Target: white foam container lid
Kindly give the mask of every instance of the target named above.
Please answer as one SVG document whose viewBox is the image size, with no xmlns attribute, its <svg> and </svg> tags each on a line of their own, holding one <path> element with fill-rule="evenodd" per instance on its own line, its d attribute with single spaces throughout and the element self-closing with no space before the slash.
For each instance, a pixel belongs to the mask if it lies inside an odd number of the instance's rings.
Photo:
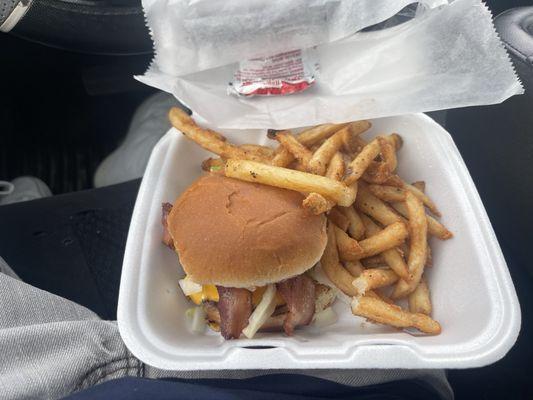
<svg viewBox="0 0 533 400">
<path fill-rule="evenodd" d="M 502 253 L 480 198 L 464 163 L 450 135 L 439 125 L 423 114 L 376 119 L 366 138 L 382 133 L 398 132 L 404 138 L 404 145 L 399 153 L 399 172 L 407 181 L 424 180 L 427 184 L 427 193 L 435 200 L 443 214 L 442 220 L 456 237 L 447 241 L 431 240 L 434 264 L 427 272 L 434 308 L 433 317 L 442 324 L 442 333 L 437 336 L 415 336 L 383 326 L 372 324 L 352 315 L 347 304 L 337 301 L 334 307 L 339 315 L 339 322 L 320 330 L 310 327 L 297 330 L 293 337 L 287 337 L 282 333 L 258 333 L 255 338 L 226 341 L 215 331 L 196 336 L 187 328 L 185 311 L 192 306 L 180 290 L 177 281 L 184 275 L 176 254 L 162 244 L 161 203 L 174 201 L 202 172 L 199 163 L 210 155 L 172 128 L 154 148 L 139 191 L 131 222 L 123 264 L 118 309 L 118 324 L 121 335 L 130 351 L 143 362 L 162 369 L 177 370 L 347 368 L 462 368 L 485 366 L 503 357 L 515 342 L 519 332 L 521 318 L 518 300 Z M 264 134 L 228 135 L 228 139 L 237 143 L 265 143 L 269 141 Z"/>
</svg>

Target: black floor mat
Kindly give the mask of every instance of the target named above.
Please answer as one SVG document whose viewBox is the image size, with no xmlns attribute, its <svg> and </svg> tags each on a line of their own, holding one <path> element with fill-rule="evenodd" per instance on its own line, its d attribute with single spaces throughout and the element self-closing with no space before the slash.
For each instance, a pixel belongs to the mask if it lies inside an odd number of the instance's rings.
<svg viewBox="0 0 533 400">
<path fill-rule="evenodd" d="M 150 60 L 150 56 L 119 57 L 90 56 L 71 53 L 45 47 L 2 34 L 0 38 L 2 57 L 0 64 L 1 88 L 0 105 L 0 180 L 10 180 L 21 175 L 33 175 L 39 177 L 51 187 L 53 193 L 57 194 L 90 188 L 95 170 L 100 161 L 116 147 L 126 132 L 134 110 L 153 90 L 134 80 L 133 74 L 142 73 Z"/>
<path fill-rule="evenodd" d="M 26 283 L 73 301 L 90 309 L 104 319 L 115 320 L 121 269 L 127 234 L 138 188 L 140 183 L 140 179 L 103 188 L 62 195 L 26 202 L 22 202 L 0 207 L 0 254 L 22 279 Z"/>
</svg>

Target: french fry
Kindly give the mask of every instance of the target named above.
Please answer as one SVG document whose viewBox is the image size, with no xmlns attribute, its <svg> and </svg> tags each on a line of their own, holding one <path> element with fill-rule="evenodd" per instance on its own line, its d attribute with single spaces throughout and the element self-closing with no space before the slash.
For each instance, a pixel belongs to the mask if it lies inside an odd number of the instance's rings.
<svg viewBox="0 0 533 400">
<path fill-rule="evenodd" d="M 415 313 L 420 313 L 430 315 L 432 310 L 432 306 L 430 298 L 430 294 L 429 289 L 424 279 L 422 279 L 414 291 L 409 295 L 408 299 L 408 303 L 410 312 Z"/>
<path fill-rule="evenodd" d="M 403 143 L 399 135 L 393 134 L 388 136 L 375 138 L 380 142 L 381 161 L 372 161 L 362 176 L 365 181 L 369 183 L 391 185 L 389 186 L 403 187 L 404 182 L 396 175 L 392 173 L 396 167 L 397 163 L 396 155 L 394 149 L 398 149 Z M 366 146 L 366 142 L 361 139 L 359 142 L 359 146 Z"/>
<path fill-rule="evenodd" d="M 400 202 L 405 200 L 405 190 L 394 186 L 380 185 L 371 184 L 367 186 L 367 187 L 370 192 L 375 196 L 380 199 L 388 202 L 392 202 L 392 201 L 396 202 L 400 201 Z"/>
<path fill-rule="evenodd" d="M 343 146 L 344 150 L 347 154 L 349 158 L 349 161 L 347 162 L 348 166 L 358 154 L 362 151 L 364 147 L 368 145 L 368 142 L 359 136 L 352 136 L 350 139 L 350 143 Z"/>
<path fill-rule="evenodd" d="M 398 250 L 404 259 L 408 259 L 409 255 L 409 247 L 407 243 L 403 243 L 398 249 Z M 428 242 L 427 247 L 427 254 L 425 267 L 431 267 L 433 264 L 431 248 Z M 428 227 L 428 234 L 429 232 L 429 225 Z"/>
<path fill-rule="evenodd" d="M 410 236 L 410 243 L 408 263 L 409 276 L 409 280 L 400 280 L 396 286 L 392 295 L 393 299 L 404 297 L 415 290 L 419 283 L 423 273 L 427 255 L 427 220 L 423 204 L 412 192 L 407 192 L 405 203 L 408 211 L 409 219 L 408 223 Z"/>
<path fill-rule="evenodd" d="M 446 240 L 453 237 L 453 233 L 450 231 L 441 223 L 434 218 L 428 215 L 426 215 L 428 227 L 428 233 L 442 240 Z M 407 219 L 408 215 L 407 209 L 404 202 L 390 202 L 391 206 L 399 213 Z M 361 190 L 358 191 L 361 193 Z"/>
<path fill-rule="evenodd" d="M 282 167 L 286 167 L 291 164 L 294 160 L 294 156 L 284 147 L 283 146 L 279 146 L 276 150 L 274 156 L 270 162 L 272 166 Z"/>
<path fill-rule="evenodd" d="M 433 265 L 432 251 L 430 246 L 428 242 L 427 247 L 427 253 L 425 266 L 428 267 L 434 266 Z"/>
<path fill-rule="evenodd" d="M 374 293 L 378 296 L 372 296 L 378 298 L 384 302 L 386 303 L 395 305 L 395 302 L 389 297 L 385 295 L 382 291 L 377 290 L 375 291 L 367 291 L 365 294 L 366 297 L 367 295 L 367 298 L 370 293 Z M 385 289 L 387 288 L 382 288 Z"/>
<path fill-rule="evenodd" d="M 386 250 L 394 248 L 400 245 L 408 235 L 408 231 L 406 225 L 402 222 L 396 222 L 386 227 L 378 233 L 358 242 L 363 251 L 363 255 L 359 258 L 364 258 L 379 254 Z"/>
<path fill-rule="evenodd" d="M 313 153 L 303 145 L 288 131 L 269 131 L 268 137 L 277 141 L 293 155 L 304 167 L 304 168 L 308 168 L 310 161 L 313 155 Z"/>
<path fill-rule="evenodd" d="M 379 143 L 382 161 L 372 161 L 363 175 L 362 178 L 369 183 L 374 183 L 383 184 L 390 181 L 393 182 L 397 180 L 397 177 L 393 177 L 392 174 L 396 169 L 398 162 L 396 155 L 396 150 L 400 148 L 403 142 L 399 135 L 395 133 L 388 136 L 379 136 L 377 139 Z M 402 186 L 404 182 L 400 182 Z"/>
<path fill-rule="evenodd" d="M 342 123 L 340 124 L 325 124 L 321 125 L 305 130 L 301 132 L 296 136 L 299 142 L 308 147 L 328 138 L 336 132 L 341 129 L 348 125 L 348 123 Z M 370 126 L 370 123 L 366 123 Z"/>
<path fill-rule="evenodd" d="M 328 165 L 327 170 L 325 176 L 329 178 L 334 180 L 341 181 L 344 174 L 345 166 L 343 158 L 341 152 L 336 152 L 331 159 Z"/>
<path fill-rule="evenodd" d="M 232 144 L 228 143 L 222 135 L 212 130 L 199 127 L 191 117 L 184 111 L 177 107 L 172 107 L 169 112 L 169 119 L 172 125 L 187 137 L 195 142 L 203 148 L 226 159 L 233 158 L 260 161 L 266 161 L 265 157 L 259 157 L 251 152 L 246 151 Z"/>
<path fill-rule="evenodd" d="M 310 193 L 302 202 L 303 207 L 307 209 L 315 215 L 321 214 L 331 210 L 332 206 L 335 204 L 333 203 L 317 193 Z"/>
<path fill-rule="evenodd" d="M 360 295 L 363 295 L 369 290 L 375 289 L 383 287 L 388 286 L 396 282 L 399 278 L 397 274 L 393 271 L 389 269 L 365 269 L 352 283 Z"/>
<path fill-rule="evenodd" d="M 408 234 L 407 228 L 403 222 L 395 222 L 379 232 L 358 242 L 363 251 L 362 253 L 359 251 L 350 251 L 346 249 L 354 249 L 355 245 L 346 246 L 338 249 L 343 260 L 352 261 L 357 259 L 366 258 L 383 252 L 398 246 L 404 241 Z M 346 240 L 342 243 L 344 244 L 350 242 Z M 349 235 L 343 234 L 349 239 Z M 353 238 L 352 241 L 358 243 Z"/>
<path fill-rule="evenodd" d="M 340 259 L 344 261 L 353 261 L 362 258 L 363 250 L 359 244 L 356 240 L 348 236 L 346 232 L 334 224 L 333 226 L 335 233 L 337 246 Z"/>
<path fill-rule="evenodd" d="M 361 121 L 357 121 L 350 124 L 351 129 L 350 134 L 343 136 L 343 149 L 349 154 L 358 153 L 365 144 L 361 145 L 364 140 L 358 136 L 371 127 L 371 123 L 367 121 L 363 120 Z"/>
<path fill-rule="evenodd" d="M 395 174 L 391 174 L 387 179 L 387 180 L 382 183 L 383 185 L 392 186 L 400 188 L 402 188 L 404 187 L 404 183 L 402 179 L 397 175 Z"/>
<path fill-rule="evenodd" d="M 344 128 L 348 124 L 344 123 L 345 124 L 326 124 L 317 126 L 303 131 L 296 136 L 297 140 L 306 147 L 310 147 L 321 140 L 326 139 L 340 129 Z M 288 166 L 294 159 L 293 155 L 286 149 L 281 146 L 276 151 L 275 155 L 270 164 L 274 166 L 284 167 Z"/>
<path fill-rule="evenodd" d="M 421 200 L 423 203 L 435 216 L 440 217 L 441 215 L 440 211 L 438 209 L 435 204 L 426 194 L 410 184 L 404 183 L 404 188 L 414 194 L 417 198 Z"/>
<path fill-rule="evenodd" d="M 397 248 L 387 250 L 382 253 L 384 259 L 387 265 L 398 274 L 401 278 L 406 279 L 408 278 L 408 269 L 406 264 L 403 258 Z"/>
<path fill-rule="evenodd" d="M 291 166 L 290 169 L 295 169 L 295 170 L 303 172 L 307 172 L 307 168 L 301 161 L 297 160 L 295 160 Z"/>
<path fill-rule="evenodd" d="M 389 304 L 382 300 L 366 296 L 357 296 L 352 299 L 351 308 L 353 314 L 363 317 L 375 322 L 389 325 L 401 328 L 407 328 L 412 327 L 428 334 L 438 334 L 442 331 L 439 323 L 428 316 L 420 313 L 410 313 L 393 304 Z"/>
<path fill-rule="evenodd" d="M 409 251 L 409 247 L 407 243 L 405 242 L 400 246 L 399 245 L 398 250 L 404 259 L 408 259 Z"/>
<path fill-rule="evenodd" d="M 411 185 L 419 190 L 424 193 L 425 191 L 426 185 L 425 181 L 415 181 L 417 182 L 413 182 Z"/>
<path fill-rule="evenodd" d="M 206 171 L 207 172 L 219 172 L 223 173 L 225 164 L 224 160 L 220 158 L 209 158 L 205 160 L 204 160 L 201 165 L 202 170 Z"/>
<path fill-rule="evenodd" d="M 352 154 L 353 155 L 359 153 L 362 148 L 359 144 L 360 142 L 357 137 L 358 136 L 350 135 L 345 135 L 343 138 L 342 149 L 343 153 L 350 157 L 348 162 L 347 165 L 353 158 Z"/>
<path fill-rule="evenodd" d="M 347 230 L 350 223 L 349 219 L 341 212 L 335 207 L 329 212 L 328 217 L 334 224 L 342 230 L 345 231 Z"/>
<path fill-rule="evenodd" d="M 331 211 L 332 208 L 335 207 L 335 202 L 325 198 L 325 197 L 317 193 L 309 193 L 302 203 L 304 207 L 309 209 L 316 215 Z"/>
<path fill-rule="evenodd" d="M 381 255 L 386 264 L 399 276 L 404 279 L 408 279 L 409 275 L 408 268 L 397 248 L 391 248 L 391 249 L 383 251 Z M 381 228 L 370 219 L 369 217 L 363 216 L 363 221 L 366 228 L 366 234 L 370 237 L 377 234 L 381 232 Z"/>
<path fill-rule="evenodd" d="M 361 218 L 358 212 L 352 207 L 337 207 L 344 215 L 349 221 L 348 231 L 351 237 L 357 240 L 359 240 L 363 238 L 365 231 L 365 227 Z"/>
<path fill-rule="evenodd" d="M 380 254 L 373 256 L 364 258 L 360 260 L 362 264 L 365 268 L 389 268 L 388 264 L 385 261 L 385 260 L 381 254 Z"/>
<path fill-rule="evenodd" d="M 369 183 L 382 184 L 388 181 L 389 177 L 391 176 L 391 172 L 389 166 L 386 162 L 382 161 L 372 161 L 372 162 L 364 173 L 362 179 Z"/>
<path fill-rule="evenodd" d="M 403 141 L 402 137 L 398 134 L 397 133 L 393 133 L 385 137 L 394 147 L 396 151 L 400 149 L 403 145 Z"/>
<path fill-rule="evenodd" d="M 377 291 L 370 290 L 365 293 L 365 296 L 372 298 L 375 298 L 379 300 L 385 301 L 382 296 L 382 295 L 377 292 Z"/>
<path fill-rule="evenodd" d="M 177 107 L 172 107 L 169 112 L 169 119 L 172 125 L 190 139 L 194 141 L 202 147 L 207 150 L 220 155 L 224 152 L 227 145 L 225 137 L 218 133 L 209 129 L 200 128 L 186 112 Z"/>
<path fill-rule="evenodd" d="M 378 141 L 380 145 L 382 157 L 389 170 L 389 174 L 395 171 L 397 166 L 397 160 L 396 153 L 395 140 L 389 136 L 387 137 L 378 137 Z"/>
<path fill-rule="evenodd" d="M 360 262 L 358 261 L 349 261 L 344 263 L 345 269 L 355 278 L 356 278 L 362 274 L 364 270 L 364 268 Z M 381 299 L 387 302 L 391 302 L 393 301 L 380 294 L 372 290 L 368 290 L 365 295 L 370 297 L 374 297 L 380 299 Z"/>
<path fill-rule="evenodd" d="M 319 148 L 321 143 L 319 143 L 321 142 L 317 143 L 309 147 L 310 151 L 313 153 Z"/>
<path fill-rule="evenodd" d="M 268 165 L 253 161 L 229 159 L 226 163 L 225 170 L 226 176 L 246 181 L 259 183 L 302 192 L 315 192 L 334 201 L 341 206 L 349 206 L 354 202 L 357 191 L 352 187 L 348 187 L 342 183 L 328 178 L 307 173 L 274 166 Z"/>
<path fill-rule="evenodd" d="M 355 260 L 353 261 L 348 261 L 344 262 L 345 269 L 352 275 L 356 278 L 361 275 L 365 269 L 359 260 Z"/>
<path fill-rule="evenodd" d="M 344 180 L 346 185 L 350 185 L 360 179 L 363 174 L 368 167 L 374 159 L 379 154 L 380 150 L 380 146 L 378 140 L 376 138 L 361 150 L 361 151 L 356 157 L 349 165 L 347 169 L 347 175 Z"/>
<path fill-rule="evenodd" d="M 369 121 L 365 120 L 358 120 L 360 121 L 355 121 L 350 123 L 353 137 L 354 136 L 358 136 L 370 129 L 372 125 Z"/>
<path fill-rule="evenodd" d="M 403 218 L 396 213 L 380 199 L 373 195 L 363 183 L 359 183 L 358 188 L 358 194 L 355 203 L 356 209 L 371 217 L 383 225 L 389 225 L 396 222 L 402 222 Z"/>
<path fill-rule="evenodd" d="M 335 206 L 334 202 L 321 196 L 316 193 L 310 193 L 304 201 L 303 206 L 309 208 L 315 213 L 322 213 L 326 212 L 330 210 Z M 341 180 L 344 173 L 344 161 L 341 153 L 337 152 L 332 158 L 329 165 L 326 173 L 326 177 L 337 181 Z M 351 186 L 356 190 L 357 190 L 356 184 Z"/>
<path fill-rule="evenodd" d="M 344 293 L 349 296 L 355 296 L 357 293 L 354 286 L 351 284 L 354 278 L 340 263 L 337 247 L 335 231 L 334 232 L 335 227 L 332 223 L 328 223 L 327 232 L 328 239 L 327 244 L 321 259 L 321 265 L 324 272 L 331 282 Z"/>
<path fill-rule="evenodd" d="M 334 202 L 316 193 L 310 193 L 303 202 L 303 206 L 309 209 L 316 215 L 329 211 L 335 206 Z M 337 181 L 341 180 L 344 173 L 344 162 L 340 153 L 337 152 L 333 157 L 329 165 L 326 173 L 326 177 Z"/>
<path fill-rule="evenodd" d="M 251 144 L 244 144 L 239 146 L 237 146 L 241 149 L 246 152 L 252 153 L 256 155 L 257 157 L 267 159 L 271 159 L 274 157 L 275 153 L 274 149 L 270 147 L 261 145 Z"/>
<path fill-rule="evenodd" d="M 394 136 L 390 135 L 385 137 L 381 136 L 377 137 L 380 148 L 380 150 L 382 161 L 372 161 L 368 168 L 363 175 L 363 179 L 368 182 L 381 184 L 385 183 L 396 169 L 397 165 L 396 148 L 397 142 L 396 138 L 399 138 L 399 135 Z"/>
<path fill-rule="evenodd" d="M 351 126 L 348 125 L 336 132 L 322 143 L 322 144 L 312 155 L 309 161 L 308 166 L 309 172 L 319 175 L 324 175 L 326 172 L 327 165 L 343 144 L 343 138 L 350 133 Z"/>
</svg>

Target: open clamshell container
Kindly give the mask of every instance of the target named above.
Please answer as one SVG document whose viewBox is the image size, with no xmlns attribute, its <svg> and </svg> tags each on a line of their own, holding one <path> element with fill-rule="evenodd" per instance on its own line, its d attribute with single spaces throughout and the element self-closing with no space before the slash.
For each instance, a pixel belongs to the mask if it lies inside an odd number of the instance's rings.
<svg viewBox="0 0 533 400">
<path fill-rule="evenodd" d="M 458 368 L 477 367 L 493 363 L 505 355 L 515 342 L 520 328 L 520 308 L 504 258 L 480 198 L 463 161 L 450 135 L 439 125 L 422 113 L 376 119 L 366 138 L 382 133 L 399 132 L 405 143 L 399 153 L 399 172 L 407 181 L 424 180 L 427 184 L 427 192 L 437 203 L 443 214 L 443 222 L 456 236 L 447 242 L 431 238 L 434 265 L 426 271 L 433 304 L 433 317 L 442 324 L 442 333 L 437 336 L 416 336 L 385 326 L 373 324 L 351 314 L 349 305 L 337 300 L 334 307 L 340 318 L 335 324 L 320 329 L 312 327 L 298 329 L 293 337 L 287 337 L 282 333 L 258 333 L 255 338 L 226 341 L 217 333 L 208 330 L 200 336 L 189 331 L 185 313 L 191 305 L 179 288 L 177 280 L 184 276 L 177 255 L 162 244 L 161 203 L 174 201 L 202 172 L 199 163 L 210 155 L 174 129 L 170 130 L 154 148 L 139 191 L 131 222 L 124 259 L 118 308 L 118 324 L 123 340 L 134 355 L 147 364 L 167 370 L 317 368 Z M 265 134 L 227 134 L 229 140 L 236 143 L 264 143 L 268 141 Z"/>
</svg>

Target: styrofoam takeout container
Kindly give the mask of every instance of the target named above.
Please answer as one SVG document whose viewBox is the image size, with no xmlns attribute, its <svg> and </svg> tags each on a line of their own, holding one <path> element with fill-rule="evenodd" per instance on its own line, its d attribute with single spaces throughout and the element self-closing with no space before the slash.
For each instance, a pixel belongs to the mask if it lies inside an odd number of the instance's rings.
<svg viewBox="0 0 533 400">
<path fill-rule="evenodd" d="M 515 291 L 503 256 L 479 196 L 463 161 L 449 134 L 430 118 L 421 114 L 374 119 L 372 130 L 366 137 L 381 133 L 399 132 L 405 143 L 399 154 L 399 172 L 407 181 L 426 180 L 428 194 L 436 201 L 443 214 L 442 220 L 456 235 L 446 242 L 431 239 L 434 265 L 427 271 L 434 309 L 433 317 L 442 324 L 442 333 L 437 336 L 415 336 L 384 326 L 374 325 L 352 315 L 348 305 L 339 301 L 334 306 L 339 316 L 338 323 L 320 330 L 310 327 L 297 330 L 295 336 L 287 337 L 282 333 L 260 333 L 253 340 L 244 339 L 225 341 L 218 333 L 210 332 L 200 335 L 190 334 L 185 319 L 185 311 L 191 306 L 176 283 L 183 275 L 176 254 L 162 244 L 161 202 L 173 202 L 179 194 L 201 174 L 200 162 L 210 155 L 173 129 L 163 137 L 153 151 L 141 185 L 131 222 L 124 259 L 118 308 L 118 325 L 123 339 L 133 354 L 146 363 L 159 368 L 173 370 L 310 368 L 455 368 L 478 367 L 492 363 L 503 357 L 516 341 L 520 326 L 520 310 Z M 265 134 L 228 135 L 229 140 L 239 143 L 267 142 Z"/>
</svg>

